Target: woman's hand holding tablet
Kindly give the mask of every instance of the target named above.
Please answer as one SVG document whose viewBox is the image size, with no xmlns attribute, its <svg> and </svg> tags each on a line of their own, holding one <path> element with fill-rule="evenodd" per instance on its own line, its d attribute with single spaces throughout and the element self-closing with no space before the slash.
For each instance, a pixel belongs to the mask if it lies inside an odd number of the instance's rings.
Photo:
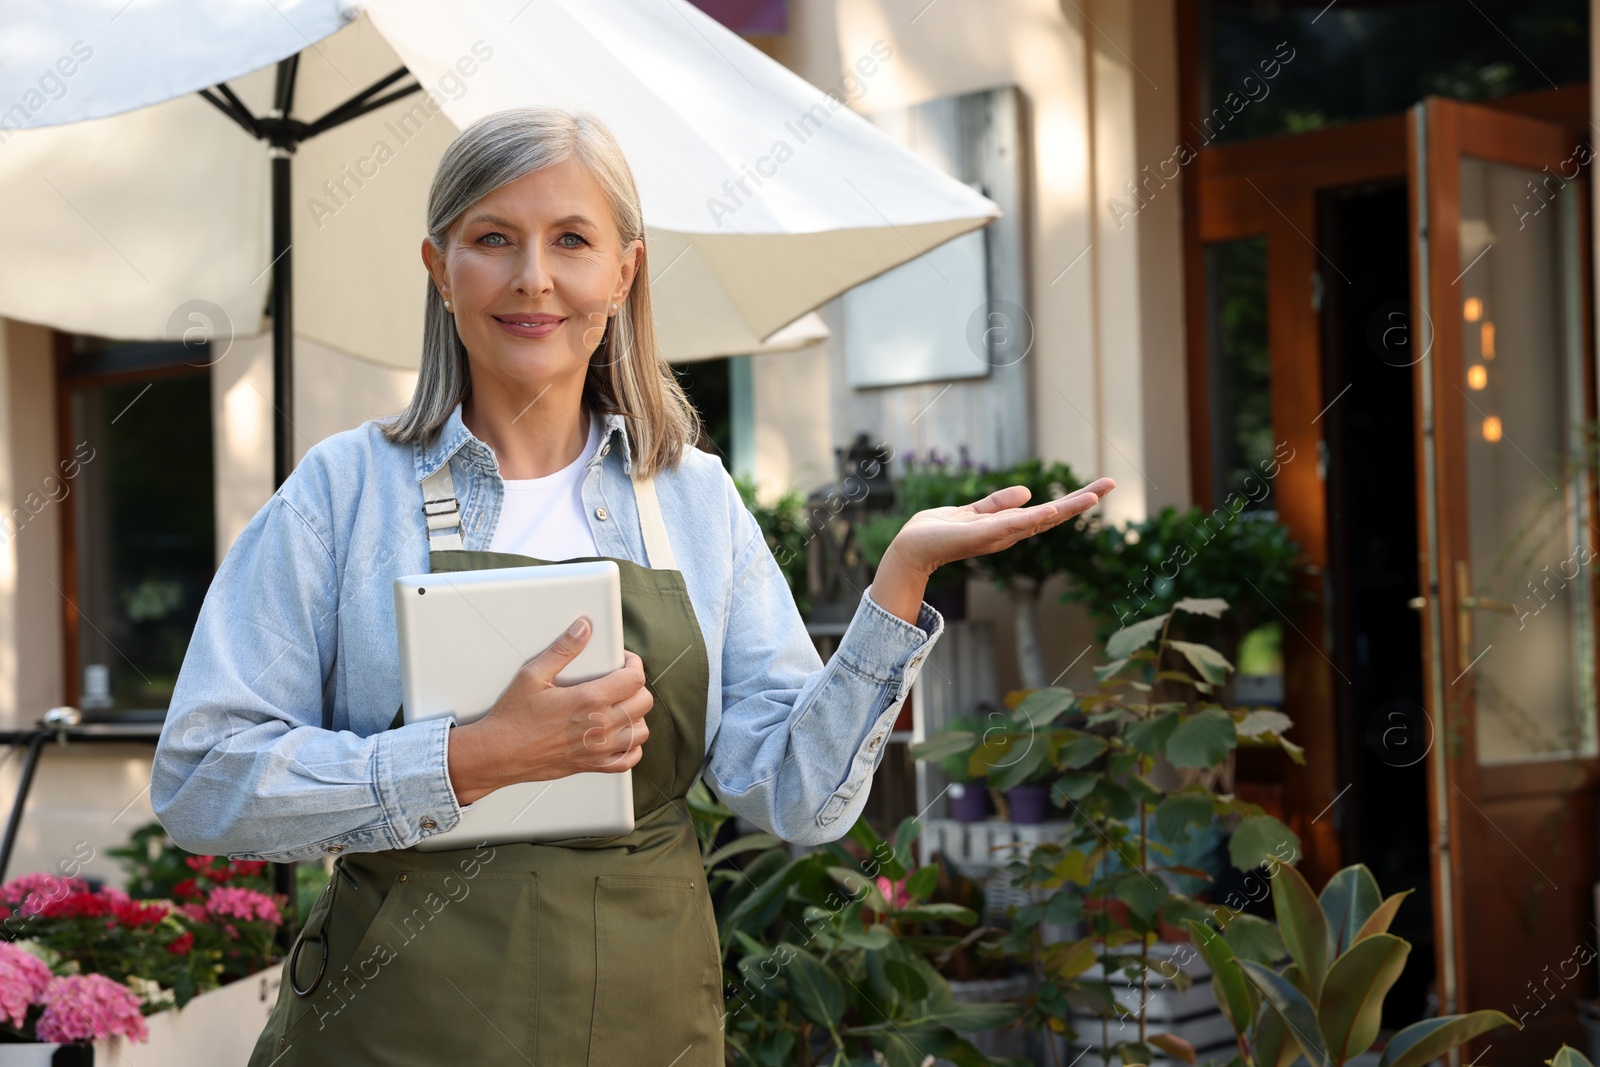
<svg viewBox="0 0 1600 1067">
<path fill-rule="evenodd" d="M 639 761 L 649 730 L 643 719 L 654 703 L 639 656 L 629 650 L 624 652 L 624 666 L 602 677 L 566 687 L 552 681 L 587 645 L 591 630 L 587 619 L 580 618 L 548 647 L 523 665 L 487 713 L 470 723 L 454 727 L 448 743 L 448 773 L 459 804 L 467 805 L 508 784 L 561 778 L 581 772 L 625 772 Z"/>
</svg>

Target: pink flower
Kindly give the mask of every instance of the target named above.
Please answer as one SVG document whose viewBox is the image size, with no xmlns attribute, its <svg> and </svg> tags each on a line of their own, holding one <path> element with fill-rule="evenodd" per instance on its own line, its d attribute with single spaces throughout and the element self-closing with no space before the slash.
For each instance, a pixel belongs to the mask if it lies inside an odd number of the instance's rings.
<svg viewBox="0 0 1600 1067">
<path fill-rule="evenodd" d="M 87 882 L 80 878 L 62 876 L 48 872 L 39 872 L 21 876 L 0 885 L 0 903 L 16 906 L 17 913 L 26 919 L 43 910 L 46 905 L 58 901 L 74 892 L 86 892 L 89 888 Z"/>
<path fill-rule="evenodd" d="M 900 908 L 908 906 L 910 902 L 910 898 L 903 881 L 893 882 L 885 876 L 879 876 L 876 880 L 876 884 L 880 892 L 892 908 Z"/>
<path fill-rule="evenodd" d="M 265 921 L 275 925 L 281 924 L 282 920 L 277 904 L 267 895 L 254 890 L 234 887 L 218 887 L 209 893 L 206 906 L 213 917 L 229 917 L 247 921 L 256 920 Z"/>
<path fill-rule="evenodd" d="M 120 1035 L 139 1041 L 147 1040 L 148 1030 L 140 1010 L 141 1000 L 126 986 L 100 974 L 62 976 L 52 980 L 42 996 L 44 1011 L 36 1026 L 37 1037 L 44 1042 L 68 1042 Z"/>
<path fill-rule="evenodd" d="M 0 1017 L 10 1021 L 14 1027 L 21 1028 L 31 1005 L 37 1000 L 52 979 L 51 971 L 42 961 L 25 950 L 9 942 L 0 942 Z"/>
</svg>

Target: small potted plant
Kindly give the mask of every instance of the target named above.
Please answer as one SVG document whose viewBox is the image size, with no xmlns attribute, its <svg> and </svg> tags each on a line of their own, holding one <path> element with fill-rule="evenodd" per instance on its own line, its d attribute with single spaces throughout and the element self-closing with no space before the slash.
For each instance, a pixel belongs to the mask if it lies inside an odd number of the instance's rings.
<svg viewBox="0 0 1600 1067">
<path fill-rule="evenodd" d="M 947 726 L 936 735 L 912 748 L 912 757 L 936 762 L 949 781 L 945 794 L 949 801 L 950 817 L 964 823 L 981 822 L 990 815 L 990 800 L 983 772 L 972 770 L 972 755 L 982 742 L 989 723 L 985 715 L 971 713 L 954 717 Z"/>
</svg>

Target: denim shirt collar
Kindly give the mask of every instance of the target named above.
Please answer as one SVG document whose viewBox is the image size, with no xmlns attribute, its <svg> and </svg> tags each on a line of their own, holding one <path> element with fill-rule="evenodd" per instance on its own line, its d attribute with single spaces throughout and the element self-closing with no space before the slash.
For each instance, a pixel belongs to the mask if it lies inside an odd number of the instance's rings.
<svg viewBox="0 0 1600 1067">
<path fill-rule="evenodd" d="M 437 470 L 464 447 L 488 470 L 498 471 L 498 463 L 491 447 L 476 437 L 465 425 L 462 416 L 462 405 L 458 402 L 431 444 L 414 444 L 415 475 L 419 483 Z M 611 438 L 616 434 L 621 440 L 623 471 L 631 476 L 631 452 L 624 416 L 617 413 L 607 413 L 602 416 L 600 448 L 587 466 L 592 467 L 599 463 L 608 449 Z"/>
</svg>

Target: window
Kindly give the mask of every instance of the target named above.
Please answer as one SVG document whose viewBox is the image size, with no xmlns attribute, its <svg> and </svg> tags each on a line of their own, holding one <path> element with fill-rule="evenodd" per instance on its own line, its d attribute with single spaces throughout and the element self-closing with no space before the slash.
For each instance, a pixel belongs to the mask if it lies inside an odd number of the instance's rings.
<svg viewBox="0 0 1600 1067">
<path fill-rule="evenodd" d="M 1258 477 L 1273 461 L 1275 442 L 1272 423 L 1267 312 L 1267 248 L 1263 236 L 1208 245 L 1205 250 L 1206 268 L 1212 479 L 1212 506 L 1219 506 L 1233 492 L 1245 498 L 1244 510 L 1273 511 L 1272 480 Z M 1248 477 L 1255 491 L 1247 491 L 1245 481 Z"/>
<path fill-rule="evenodd" d="M 1588 81 L 1588 0 L 1440 0 L 1405 3 L 1351 3 L 1296 5 L 1258 0 L 1206 0 L 1200 14 L 1201 58 L 1199 128 L 1186 131 L 1194 147 L 1304 131 L 1354 120 L 1398 113 L 1429 94 L 1473 101 L 1579 84 Z"/>
<path fill-rule="evenodd" d="M 204 356 L 180 344 L 119 344 L 78 336 L 60 370 L 62 454 L 78 461 L 64 533 L 68 698 L 90 716 L 105 718 L 164 714 L 205 593 L 216 566 L 210 376 Z"/>
</svg>

